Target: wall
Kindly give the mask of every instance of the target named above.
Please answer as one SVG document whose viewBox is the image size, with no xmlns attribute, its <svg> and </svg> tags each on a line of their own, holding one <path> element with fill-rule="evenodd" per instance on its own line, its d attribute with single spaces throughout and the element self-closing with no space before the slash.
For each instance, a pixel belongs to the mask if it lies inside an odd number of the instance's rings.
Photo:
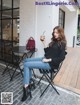
<svg viewBox="0 0 80 105">
<path fill-rule="evenodd" d="M 75 12 L 71 13 L 73 12 L 67 12 L 65 25 L 65 29 L 66 37 L 68 42 L 68 46 L 71 47 L 73 46 L 73 36 L 75 36 L 75 44 L 76 44 L 77 30 L 77 22 L 78 16 L 77 18 L 77 13 Z"/>
<path fill-rule="evenodd" d="M 47 5 L 43 6 L 39 5 L 35 5 L 35 0 L 31 1 L 33 0 L 26 1 L 28 0 L 23 0 L 21 1 L 20 2 L 20 45 L 24 45 L 26 44 L 26 40 L 30 37 L 28 36 L 33 36 L 35 38 L 36 42 L 36 48 L 38 48 L 38 53 L 37 51 L 36 56 L 43 56 L 44 54 L 42 41 L 41 43 L 40 39 L 40 35 L 42 35 L 45 30 L 46 43 L 47 45 L 50 41 L 52 36 L 51 36 L 53 29 L 57 24 L 58 26 L 58 19 L 59 11 L 59 7 Z M 38 0 L 38 2 L 41 1 L 47 1 L 45 0 Z M 56 0 L 52 0 L 55 1 L 56 1 Z M 58 1 L 60 0 L 57 0 Z"/>
<path fill-rule="evenodd" d="M 44 5 L 44 6 L 39 5 L 35 5 L 35 1 L 37 1 L 37 0 L 32 0 L 34 1 L 30 0 L 29 1 L 25 0 L 21 0 L 20 3 L 20 45 L 24 45 L 26 44 L 26 40 L 31 36 L 33 36 L 35 38 L 36 42 L 36 46 L 38 49 L 38 53 L 37 51 L 36 56 L 43 56 L 44 52 L 43 51 L 43 45 L 40 41 L 40 35 L 42 35 L 45 30 L 46 44 L 48 44 L 50 42 L 52 31 L 55 26 L 58 25 L 59 18 L 59 6 Z M 75 7 L 74 10 L 76 10 L 72 12 L 70 8 L 70 10 L 65 6 L 61 6 L 60 8 L 64 10 L 65 12 L 65 34 L 67 39 L 67 43 L 68 47 L 72 47 L 73 45 L 73 36 L 75 36 L 76 38 L 77 32 L 77 12 Z M 38 3 L 40 1 L 47 1 L 45 0 L 38 0 Z M 56 0 L 52 0 L 55 2 L 56 2 Z M 59 0 L 57 0 L 58 3 Z"/>
<path fill-rule="evenodd" d="M 36 38 L 37 48 L 39 48 L 38 51 L 39 52 L 35 55 L 38 56 L 43 56 L 43 52 L 44 54 L 43 49 L 43 45 L 41 41 L 38 39 L 40 39 L 40 35 L 42 35 L 45 30 L 45 34 L 44 34 L 46 38 L 46 45 L 50 42 L 52 35 L 53 28 L 57 25 L 58 25 L 58 17 L 59 13 L 58 15 L 59 9 L 59 7 L 47 5 L 41 6 L 40 4 L 39 7 L 38 5 L 36 9 L 37 9 L 36 17 L 37 15 L 37 22 L 36 26 L 37 24 L 36 31 L 37 34 L 35 35 L 37 36 Z M 47 1 L 45 0 L 37 0 L 40 1 Z"/>
<path fill-rule="evenodd" d="M 25 45 L 27 40 L 30 36 L 33 36 L 35 39 L 35 9 L 36 11 L 35 7 L 34 0 L 28 0 L 30 1 L 26 0 L 20 0 L 20 38 L 19 36 L 20 43 L 18 44 L 23 45 Z"/>
<path fill-rule="evenodd" d="M 65 33 L 67 41 L 67 46 L 69 47 L 73 47 L 73 36 L 75 36 L 75 44 L 76 44 L 77 31 L 77 27 L 78 15 L 77 8 L 73 8 L 76 10 L 74 11 L 69 11 L 66 7 L 62 6 L 60 7 L 64 12 L 65 10 L 65 30 L 64 28 L 65 32 Z M 76 45 L 74 45 L 74 46 L 75 46 Z"/>
</svg>

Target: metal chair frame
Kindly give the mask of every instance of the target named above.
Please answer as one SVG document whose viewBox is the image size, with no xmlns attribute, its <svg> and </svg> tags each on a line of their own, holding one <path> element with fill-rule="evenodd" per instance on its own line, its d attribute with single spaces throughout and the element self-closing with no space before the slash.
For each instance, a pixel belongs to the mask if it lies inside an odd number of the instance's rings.
<svg viewBox="0 0 80 105">
<path fill-rule="evenodd" d="M 54 90 L 55 90 L 58 95 L 60 95 L 56 88 L 54 86 L 54 82 L 53 81 L 60 69 L 62 65 L 62 62 L 61 62 L 58 68 L 59 69 L 49 70 L 39 69 L 39 70 L 42 75 L 40 79 L 37 84 L 38 85 L 40 85 L 40 83 L 43 78 L 44 77 L 45 77 L 48 83 L 49 83 L 43 91 L 40 96 L 40 97 L 43 96 L 43 95 L 50 85 L 51 85 Z M 49 74 L 50 74 L 50 75 L 49 76 Z"/>
</svg>

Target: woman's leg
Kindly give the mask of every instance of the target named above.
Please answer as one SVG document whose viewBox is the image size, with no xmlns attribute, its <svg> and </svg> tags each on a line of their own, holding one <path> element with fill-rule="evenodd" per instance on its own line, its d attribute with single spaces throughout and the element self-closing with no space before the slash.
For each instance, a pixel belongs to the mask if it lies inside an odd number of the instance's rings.
<svg viewBox="0 0 80 105">
<path fill-rule="evenodd" d="M 38 62 L 34 61 L 29 61 L 31 62 L 25 62 L 24 65 L 24 75 L 23 84 L 26 85 L 24 84 L 28 85 L 30 81 L 31 77 L 31 69 L 35 68 L 36 69 L 45 69 L 43 70 L 47 69 L 51 69 L 49 63 L 45 63 L 41 61 L 36 61 Z"/>
<path fill-rule="evenodd" d="M 38 61 L 43 61 L 41 60 L 45 57 L 41 57 L 37 58 L 27 58 L 26 57 L 25 62 Z M 32 77 L 32 73 L 30 69 L 29 73 L 29 77 Z M 30 78 L 29 79 L 30 81 Z"/>
<path fill-rule="evenodd" d="M 47 63 L 42 62 L 42 60 L 40 61 L 36 61 L 38 62 L 34 61 L 26 62 L 24 64 L 24 76 L 23 83 L 24 85 L 23 90 L 23 94 L 22 101 L 25 101 L 29 94 L 31 97 L 31 91 L 29 91 L 29 84 L 31 77 L 31 69 L 35 68 L 38 69 L 51 69 L 49 64 Z"/>
<path fill-rule="evenodd" d="M 41 60 L 45 57 L 42 57 L 38 58 L 27 58 L 23 61 L 25 62 L 34 61 L 43 61 Z"/>
</svg>

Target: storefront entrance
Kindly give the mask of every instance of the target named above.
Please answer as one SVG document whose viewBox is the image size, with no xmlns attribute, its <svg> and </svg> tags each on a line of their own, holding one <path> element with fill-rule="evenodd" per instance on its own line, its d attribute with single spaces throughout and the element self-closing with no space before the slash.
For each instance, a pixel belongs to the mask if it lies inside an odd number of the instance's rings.
<svg viewBox="0 0 80 105">
<path fill-rule="evenodd" d="M 13 46 L 19 43 L 19 10 L 20 0 L 0 0 L 0 58 L 1 60 L 5 60 L 5 58 L 6 54 L 10 54 L 8 53 L 11 48 L 13 48 Z"/>
</svg>

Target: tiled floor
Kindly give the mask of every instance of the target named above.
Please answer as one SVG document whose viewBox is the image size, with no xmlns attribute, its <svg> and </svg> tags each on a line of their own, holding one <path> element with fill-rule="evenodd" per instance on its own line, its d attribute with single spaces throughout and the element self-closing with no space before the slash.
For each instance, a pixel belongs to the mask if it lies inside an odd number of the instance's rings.
<svg viewBox="0 0 80 105">
<path fill-rule="evenodd" d="M 57 95 L 55 91 L 50 87 L 49 88 L 46 92 L 40 99 L 39 95 L 40 97 L 40 90 L 38 86 L 33 92 L 32 90 L 32 97 L 33 95 L 32 99 L 29 99 L 29 98 L 24 102 L 23 103 L 21 102 L 22 92 L 22 79 L 21 75 L 18 75 L 18 76 L 14 78 L 14 80 L 10 82 L 10 80 L 9 82 L 10 78 L 8 74 L 9 73 L 5 73 L 3 77 L 2 74 L 2 72 L 4 68 L 5 67 L 0 66 L 0 92 L 13 92 L 13 98 L 14 96 L 13 101 L 13 105 L 80 105 L 80 97 L 70 92 L 64 91 L 60 89 L 58 89 L 58 90 L 60 94 L 61 95 Z M 45 85 L 43 83 L 42 85 L 42 89 L 44 89 Z"/>
</svg>

